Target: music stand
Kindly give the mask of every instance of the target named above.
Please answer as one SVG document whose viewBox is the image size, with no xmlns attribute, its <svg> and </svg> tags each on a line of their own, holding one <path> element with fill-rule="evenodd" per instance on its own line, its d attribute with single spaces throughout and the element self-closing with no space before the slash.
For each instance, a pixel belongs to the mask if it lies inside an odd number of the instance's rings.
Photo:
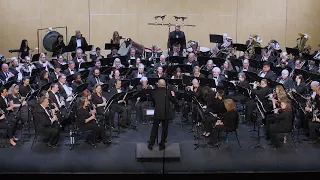
<svg viewBox="0 0 320 180">
<path fill-rule="evenodd" d="M 181 117 L 182 115 L 180 123 L 176 123 L 176 124 L 181 126 L 182 129 L 183 125 L 186 125 L 188 121 L 188 118 L 184 119 L 183 112 L 186 112 L 184 111 L 185 109 L 185 104 L 186 102 L 191 103 L 192 101 L 191 96 L 188 95 L 188 94 L 181 92 L 177 91 L 179 92 L 175 92 L 175 96 L 177 99 L 182 101 L 182 104 L 183 106 L 181 110 L 182 110 Z M 194 132 L 192 127 L 191 131 Z M 193 127 L 193 122 L 192 125 Z"/>
<path fill-rule="evenodd" d="M 296 57 L 299 56 L 300 52 L 299 54 L 299 49 L 286 47 L 287 54 L 291 54 Z"/>
<path fill-rule="evenodd" d="M 255 95 L 255 99 L 257 108 L 261 115 L 262 120 L 263 119 L 266 118 L 263 116 L 265 116 L 261 109 L 264 108 L 259 106 L 263 106 L 262 104 L 257 101 L 260 101 L 257 95 Z M 257 145 L 253 146 L 252 149 L 261 148 L 266 149 L 264 145 L 263 147 L 260 143 L 260 125 L 258 125 L 257 136 L 258 134 L 258 140 Z"/>
<path fill-rule="evenodd" d="M 215 80 L 210 78 L 202 78 L 200 82 L 200 85 L 203 86 L 207 86 L 211 88 L 217 88 L 216 83 L 215 85 Z"/>
<path fill-rule="evenodd" d="M 115 49 L 119 50 L 120 44 L 119 44 L 105 43 L 105 50 L 111 50 Z"/>
<path fill-rule="evenodd" d="M 244 52 L 248 50 L 247 49 L 248 46 L 244 44 L 235 43 L 234 42 L 233 47 L 236 48 L 236 51 L 240 51 Z"/>
<path fill-rule="evenodd" d="M 222 44 L 223 42 L 223 36 L 222 35 L 210 34 L 209 35 L 210 43 Z"/>
</svg>

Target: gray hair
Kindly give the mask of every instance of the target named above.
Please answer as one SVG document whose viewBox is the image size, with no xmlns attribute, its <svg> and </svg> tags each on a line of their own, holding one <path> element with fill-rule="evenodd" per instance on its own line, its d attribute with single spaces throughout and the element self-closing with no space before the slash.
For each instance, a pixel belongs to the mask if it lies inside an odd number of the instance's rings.
<svg viewBox="0 0 320 180">
<path fill-rule="evenodd" d="M 220 73 L 221 71 L 221 69 L 217 67 L 214 67 L 212 70 L 212 72 L 216 72 Z"/>
<path fill-rule="evenodd" d="M 140 80 L 141 84 L 143 81 L 148 81 L 148 78 L 146 77 L 142 77 Z"/>
<path fill-rule="evenodd" d="M 77 48 L 76 51 L 78 53 L 82 53 L 84 51 L 80 48 Z"/>
<path fill-rule="evenodd" d="M 166 56 L 165 55 L 161 55 L 160 58 L 166 58 Z"/>
<path fill-rule="evenodd" d="M 194 57 L 196 55 L 194 53 L 190 53 L 189 52 L 188 57 L 192 57 L 190 56 Z"/>
<path fill-rule="evenodd" d="M 195 83 L 199 83 L 198 78 L 197 80 L 196 78 L 192 80 L 192 84 Z"/>
<path fill-rule="evenodd" d="M 143 64 L 139 64 L 138 68 L 143 68 L 143 70 L 145 66 Z"/>
<path fill-rule="evenodd" d="M 289 75 L 289 71 L 287 69 L 283 69 L 285 70 L 282 70 L 282 74 Z"/>
<path fill-rule="evenodd" d="M 206 64 L 206 65 L 211 64 L 213 64 L 213 60 L 208 60 Z"/>
<path fill-rule="evenodd" d="M 244 59 L 243 62 L 244 63 L 249 63 L 249 60 L 248 59 Z"/>
<path fill-rule="evenodd" d="M 311 86 L 319 86 L 320 83 L 317 81 L 312 81 L 310 85 Z"/>
</svg>

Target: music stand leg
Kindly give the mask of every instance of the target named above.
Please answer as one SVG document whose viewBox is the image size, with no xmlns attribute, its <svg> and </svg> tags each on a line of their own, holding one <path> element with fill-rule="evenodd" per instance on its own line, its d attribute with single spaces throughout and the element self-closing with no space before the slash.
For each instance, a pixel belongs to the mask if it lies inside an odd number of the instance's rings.
<svg viewBox="0 0 320 180">
<path fill-rule="evenodd" d="M 260 142 L 260 126 L 258 126 L 257 135 L 258 135 L 257 139 L 258 138 L 257 142 L 258 141 L 256 145 L 252 147 L 252 149 L 261 148 L 266 149 L 266 147 L 261 145 Z"/>
<path fill-rule="evenodd" d="M 252 129 L 247 132 L 257 132 L 258 130 L 256 130 L 256 125 L 257 121 L 258 117 L 258 113 L 256 111 L 256 118 L 257 118 L 254 122 L 253 125 L 253 129 Z M 258 128 L 259 129 L 260 125 Z"/>
<path fill-rule="evenodd" d="M 299 135 L 300 137 L 300 129 L 301 128 L 297 127 L 297 132 L 298 130 L 297 135 L 296 142 L 300 144 L 304 143 L 301 141 Z"/>
</svg>

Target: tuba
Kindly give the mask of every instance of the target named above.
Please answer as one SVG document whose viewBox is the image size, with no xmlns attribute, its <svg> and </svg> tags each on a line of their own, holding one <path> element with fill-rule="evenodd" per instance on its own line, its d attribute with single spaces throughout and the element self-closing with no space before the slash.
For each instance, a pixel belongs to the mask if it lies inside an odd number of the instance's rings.
<svg viewBox="0 0 320 180">
<path fill-rule="evenodd" d="M 262 42 L 261 38 L 257 35 L 255 34 L 251 34 L 253 35 L 249 35 L 252 37 L 252 41 L 251 42 L 248 46 L 247 50 L 249 54 L 250 57 L 254 55 L 255 53 L 255 47 L 261 47 L 261 42 Z"/>
<path fill-rule="evenodd" d="M 311 46 L 310 45 L 306 45 L 306 43 L 310 37 L 308 34 L 300 33 L 297 34 L 301 37 L 300 38 L 299 37 L 300 41 L 297 47 L 298 47 L 299 53 L 308 54 L 310 54 L 311 48 Z"/>
</svg>

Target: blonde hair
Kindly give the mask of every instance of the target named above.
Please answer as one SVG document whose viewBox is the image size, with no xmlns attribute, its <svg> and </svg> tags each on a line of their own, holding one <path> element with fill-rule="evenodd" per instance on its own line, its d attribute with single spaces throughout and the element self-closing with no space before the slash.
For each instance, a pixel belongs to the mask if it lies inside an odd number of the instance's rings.
<svg viewBox="0 0 320 180">
<path fill-rule="evenodd" d="M 225 107 L 227 111 L 229 111 L 236 110 L 236 106 L 235 102 L 231 99 L 225 99 L 224 102 Z"/>
</svg>

